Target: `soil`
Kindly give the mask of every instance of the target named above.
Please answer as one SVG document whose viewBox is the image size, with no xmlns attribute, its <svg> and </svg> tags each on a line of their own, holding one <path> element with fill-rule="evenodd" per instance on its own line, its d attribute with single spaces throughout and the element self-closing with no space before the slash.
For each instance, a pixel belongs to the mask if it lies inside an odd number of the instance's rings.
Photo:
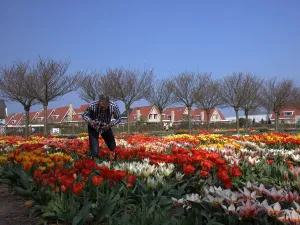
<svg viewBox="0 0 300 225">
<path fill-rule="evenodd" d="M 0 185 L 0 225 L 35 225 L 37 220 L 37 218 L 29 218 L 29 210 L 25 207 L 24 203 L 26 202 L 26 199 L 16 195 L 13 191 L 11 191 L 9 186 L 5 185 Z"/>
</svg>

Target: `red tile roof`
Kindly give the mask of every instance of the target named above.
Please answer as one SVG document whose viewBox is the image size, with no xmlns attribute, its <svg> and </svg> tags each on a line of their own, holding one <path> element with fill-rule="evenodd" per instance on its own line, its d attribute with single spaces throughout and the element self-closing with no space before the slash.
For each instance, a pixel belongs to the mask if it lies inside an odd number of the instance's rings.
<svg viewBox="0 0 300 225">
<path fill-rule="evenodd" d="M 39 112 L 29 112 L 29 123 L 33 121 L 35 119 L 36 119 L 39 114 Z M 20 123 L 19 125 L 25 125 L 25 115 L 24 117 Z"/>
<path fill-rule="evenodd" d="M 88 104 L 83 104 L 85 105 L 81 105 L 79 109 L 82 111 L 80 112 L 84 112 L 85 110 L 88 106 Z"/>
<path fill-rule="evenodd" d="M 14 126 L 19 125 L 19 122 L 21 122 L 21 119 L 26 116 L 25 115 L 24 113 L 22 114 L 15 114 L 11 120 L 9 121 L 7 125 L 11 125 Z M 12 122 L 15 121 L 14 123 Z"/>
<path fill-rule="evenodd" d="M 6 124 L 7 126 L 10 121 L 14 116 L 15 115 L 11 115 L 7 117 L 5 121 L 5 126 Z"/>
<path fill-rule="evenodd" d="M 174 107 L 168 108 L 161 114 L 165 114 L 165 117 L 164 115 L 163 120 L 168 120 L 168 116 L 172 116 L 171 115 L 172 110 L 174 110 L 174 121 L 180 121 L 182 118 L 183 114 L 187 108 L 188 107 L 182 106 L 184 107 Z"/>
<path fill-rule="evenodd" d="M 134 116 L 135 114 L 136 116 L 137 110 L 138 109 L 140 110 L 140 114 L 143 118 L 148 119 L 148 115 L 149 115 L 153 107 L 154 106 L 140 106 L 142 107 L 137 107 L 133 108 L 133 109 L 130 114 L 130 121 L 135 121 Z"/>
<path fill-rule="evenodd" d="M 70 108 L 68 107 L 70 106 L 66 106 L 64 107 L 56 108 L 49 119 L 49 122 L 62 122 L 65 117 L 67 114 Z"/>
<path fill-rule="evenodd" d="M 205 110 L 203 109 L 199 109 L 199 108 L 197 109 L 193 109 L 192 112 L 192 118 L 195 120 L 199 120 L 197 116 L 197 115 L 201 115 L 202 110 L 204 113 L 204 119 L 202 120 L 207 121 L 207 115 Z M 217 110 L 221 120 L 226 120 L 224 116 L 221 112 L 220 110 L 216 109 Z M 214 111 L 214 110 L 213 108 L 210 112 L 209 116 L 210 120 L 212 119 L 212 115 Z"/>
<path fill-rule="evenodd" d="M 295 119 L 295 116 L 300 116 L 300 109 L 298 108 L 297 108 L 290 106 L 286 106 L 288 107 L 284 107 L 280 112 L 279 120 L 280 119 Z M 293 112 L 292 116 L 288 116 L 284 115 L 284 112 Z M 272 120 L 275 120 L 275 114 L 273 111 L 270 119 Z"/>
</svg>

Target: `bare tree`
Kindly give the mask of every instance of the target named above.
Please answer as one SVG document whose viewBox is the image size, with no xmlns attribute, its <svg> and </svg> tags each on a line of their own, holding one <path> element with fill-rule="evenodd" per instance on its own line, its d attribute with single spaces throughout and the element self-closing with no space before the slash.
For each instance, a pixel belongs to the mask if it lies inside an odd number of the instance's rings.
<svg viewBox="0 0 300 225">
<path fill-rule="evenodd" d="M 162 113 L 166 108 L 174 103 L 174 99 L 172 89 L 172 85 L 169 79 L 159 79 L 161 80 L 156 80 L 153 84 L 152 88 L 150 90 L 147 94 L 145 98 L 152 104 L 157 107 L 158 111 L 159 111 L 160 117 L 161 128 L 163 129 L 163 126 Z"/>
<path fill-rule="evenodd" d="M 271 107 L 272 107 L 272 109 L 275 114 L 275 130 L 279 132 L 279 118 L 280 112 L 282 108 L 288 105 L 293 104 L 295 95 L 298 91 L 294 80 L 288 79 L 284 79 L 280 81 L 277 78 L 273 78 L 266 81 L 263 90 L 263 97 L 264 105 Z"/>
<path fill-rule="evenodd" d="M 101 75 L 99 72 L 93 71 L 91 73 L 81 72 L 78 73 L 78 87 L 79 89 L 77 91 L 81 99 L 87 102 L 90 102 L 95 101 L 99 99 L 99 95 L 104 94 L 103 87 L 101 79 Z"/>
<path fill-rule="evenodd" d="M 245 77 L 247 85 L 245 85 L 244 90 L 245 98 L 242 105 L 241 104 L 241 109 L 243 109 L 245 113 L 246 120 L 245 129 L 246 127 L 246 132 L 248 132 L 248 121 L 249 111 L 258 109 L 262 104 L 262 94 L 263 80 L 256 76 L 249 73 Z"/>
<path fill-rule="evenodd" d="M 1 96 L 10 101 L 18 102 L 23 106 L 25 113 L 25 135 L 27 139 L 29 135 L 29 112 L 31 107 L 39 102 L 33 97 L 35 96 L 29 97 L 24 94 L 30 90 L 25 81 L 28 80 L 29 64 L 28 62 L 17 61 L 10 67 L 0 67 L 0 90 Z"/>
<path fill-rule="evenodd" d="M 105 92 L 115 100 L 119 100 L 124 103 L 127 114 L 128 133 L 130 133 L 130 117 L 129 113 L 130 111 L 130 107 L 133 103 L 146 97 L 150 91 L 152 87 L 153 75 L 153 70 L 148 70 L 146 69 L 142 72 L 135 70 L 126 69 L 120 68 L 114 69 L 108 69 L 105 75 L 103 76 L 102 81 L 105 88 Z"/>
<path fill-rule="evenodd" d="M 246 97 L 245 87 L 247 87 L 248 83 L 247 84 L 246 74 L 240 72 L 238 73 L 234 73 L 225 77 L 222 83 L 220 91 L 222 98 L 222 100 L 225 106 L 231 107 L 235 110 L 236 116 L 236 128 L 238 134 L 239 132 L 239 116 L 238 112 L 240 108 L 244 105 Z"/>
<path fill-rule="evenodd" d="M 199 95 L 197 95 L 196 102 L 196 106 L 205 110 L 207 117 L 207 122 L 206 120 L 207 126 L 207 131 L 209 131 L 210 118 L 209 116 L 212 110 L 213 110 L 218 106 L 219 106 L 223 103 L 221 94 L 220 93 L 220 82 L 209 77 L 209 78 L 204 85 L 202 91 L 204 93 L 199 93 Z"/>
<path fill-rule="evenodd" d="M 37 62 L 32 71 L 30 75 L 30 80 L 28 83 L 30 92 L 25 93 L 29 96 L 36 98 L 39 102 L 43 104 L 44 114 L 44 134 L 47 138 L 47 111 L 48 103 L 58 99 L 62 96 L 66 94 L 75 90 L 77 85 L 77 76 L 66 75 L 66 73 L 70 63 L 69 61 L 57 61 L 53 59 L 46 59 L 39 57 Z"/>
<path fill-rule="evenodd" d="M 182 103 L 187 107 L 188 111 L 188 118 L 189 134 L 191 134 L 191 118 L 190 114 L 192 106 L 196 103 L 196 100 L 203 91 L 204 85 L 207 81 L 209 78 L 210 74 L 206 73 L 183 72 L 173 77 L 172 78 L 172 85 L 174 96 L 175 102 Z"/>
</svg>

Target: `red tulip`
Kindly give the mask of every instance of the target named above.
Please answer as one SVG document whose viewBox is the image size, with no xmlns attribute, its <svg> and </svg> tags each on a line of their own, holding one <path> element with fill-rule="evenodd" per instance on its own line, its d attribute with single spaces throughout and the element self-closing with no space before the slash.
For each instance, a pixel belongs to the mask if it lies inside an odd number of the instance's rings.
<svg viewBox="0 0 300 225">
<path fill-rule="evenodd" d="M 195 170 L 195 167 L 191 165 L 184 165 L 183 168 L 183 172 L 188 175 L 193 174 Z"/>
<path fill-rule="evenodd" d="M 126 180 L 128 184 L 132 184 L 133 185 L 136 180 L 136 176 L 134 175 L 127 175 Z"/>
<path fill-rule="evenodd" d="M 83 169 L 81 172 L 84 177 L 89 177 L 91 173 L 91 170 L 87 169 Z"/>
<path fill-rule="evenodd" d="M 209 173 L 209 172 L 202 170 L 201 169 L 200 174 L 201 176 L 206 177 Z"/>
<path fill-rule="evenodd" d="M 74 167 L 79 170 L 84 168 L 83 162 L 82 161 L 78 161 L 74 163 Z"/>
<path fill-rule="evenodd" d="M 94 185 L 97 186 L 101 185 L 102 184 L 104 180 L 103 177 L 99 176 L 93 176 L 92 179 Z"/>
<path fill-rule="evenodd" d="M 230 171 L 231 175 L 234 177 L 238 177 L 242 176 L 242 174 L 239 168 L 235 166 L 231 168 Z"/>
<path fill-rule="evenodd" d="M 78 195 L 82 192 L 83 188 L 83 184 L 81 183 L 76 183 L 78 184 L 74 184 L 72 191 L 72 193 Z"/>
</svg>

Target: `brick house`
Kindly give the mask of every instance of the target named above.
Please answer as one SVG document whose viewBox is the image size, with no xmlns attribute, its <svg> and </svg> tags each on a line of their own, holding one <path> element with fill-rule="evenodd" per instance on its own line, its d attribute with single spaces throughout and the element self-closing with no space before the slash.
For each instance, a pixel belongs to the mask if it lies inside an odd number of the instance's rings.
<svg viewBox="0 0 300 225">
<path fill-rule="evenodd" d="M 279 120 L 280 123 L 295 124 L 300 124 L 300 107 L 288 106 L 286 106 L 280 111 Z M 272 112 L 270 119 L 272 123 L 275 123 L 275 114 L 276 113 Z"/>
</svg>

